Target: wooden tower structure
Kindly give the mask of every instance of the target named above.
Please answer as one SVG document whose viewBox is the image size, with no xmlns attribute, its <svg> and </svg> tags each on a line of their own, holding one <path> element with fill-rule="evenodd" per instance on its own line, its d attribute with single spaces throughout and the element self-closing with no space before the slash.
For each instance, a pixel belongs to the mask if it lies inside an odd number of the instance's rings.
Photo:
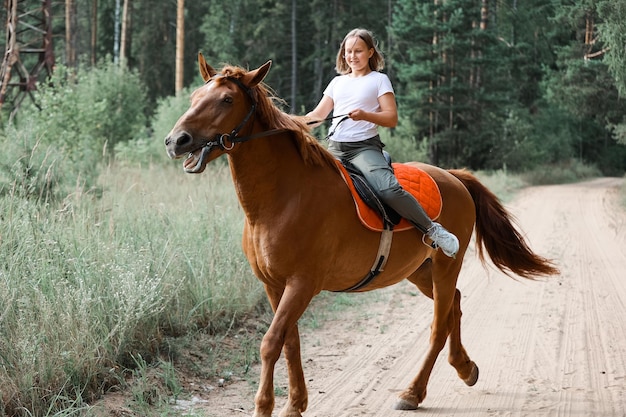
<svg viewBox="0 0 626 417">
<path fill-rule="evenodd" d="M 4 0 L 6 15 L 6 36 L 5 51 L 0 72 L 0 107 L 10 104 L 13 116 L 27 95 L 35 102 L 32 92 L 37 89 L 37 83 L 45 80 L 51 75 L 54 64 L 54 54 L 52 42 L 51 0 L 42 0 L 35 6 L 36 2 L 23 0 Z"/>
</svg>

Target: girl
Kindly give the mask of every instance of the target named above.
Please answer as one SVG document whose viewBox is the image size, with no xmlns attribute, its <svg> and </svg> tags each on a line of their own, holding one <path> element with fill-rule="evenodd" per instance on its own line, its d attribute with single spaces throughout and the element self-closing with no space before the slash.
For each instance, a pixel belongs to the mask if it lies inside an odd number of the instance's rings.
<svg viewBox="0 0 626 417">
<path fill-rule="evenodd" d="M 361 171 L 380 199 L 432 239 L 435 247 L 440 247 L 447 256 L 454 258 L 459 248 L 458 239 L 439 224 L 430 219 L 415 198 L 401 187 L 383 154 L 383 145 L 378 134 L 378 126 L 393 128 L 397 125 L 398 118 L 394 92 L 389 78 L 380 71 L 384 65 L 384 60 L 374 41 L 372 33 L 364 29 L 354 29 L 347 34 L 341 44 L 336 60 L 336 69 L 339 74 L 329 84 L 316 108 L 305 116 L 310 120 L 324 120 L 333 109 L 333 116 L 345 114 L 349 116 L 334 121 L 331 127 L 329 137 L 329 150 L 336 158 L 349 161 Z"/>
</svg>

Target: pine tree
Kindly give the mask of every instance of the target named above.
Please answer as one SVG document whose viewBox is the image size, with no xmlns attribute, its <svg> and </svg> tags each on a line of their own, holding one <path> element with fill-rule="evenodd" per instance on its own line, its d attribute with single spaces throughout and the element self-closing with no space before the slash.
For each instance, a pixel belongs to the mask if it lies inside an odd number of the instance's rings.
<svg viewBox="0 0 626 417">
<path fill-rule="evenodd" d="M 598 2 L 597 7 L 598 16 L 603 20 L 599 25 L 599 36 L 605 47 L 599 51 L 604 55 L 604 59 L 612 75 L 615 79 L 617 88 L 622 96 L 626 96 L 626 50 L 624 46 L 626 45 L 626 1 L 622 0 L 617 1 L 613 0 L 604 0 Z"/>
<path fill-rule="evenodd" d="M 394 50 L 394 66 L 398 80 L 398 100 L 401 105 L 401 116 L 407 117 L 409 128 L 417 141 L 427 140 L 429 148 L 429 156 L 432 163 L 444 166 L 455 166 L 468 164 L 474 168 L 482 168 L 485 164 L 491 145 L 486 133 L 493 132 L 507 94 L 502 84 L 508 67 L 506 52 L 489 27 L 489 12 L 485 3 L 467 0 L 420 2 L 401 0 L 396 5 L 392 27 Z"/>
</svg>

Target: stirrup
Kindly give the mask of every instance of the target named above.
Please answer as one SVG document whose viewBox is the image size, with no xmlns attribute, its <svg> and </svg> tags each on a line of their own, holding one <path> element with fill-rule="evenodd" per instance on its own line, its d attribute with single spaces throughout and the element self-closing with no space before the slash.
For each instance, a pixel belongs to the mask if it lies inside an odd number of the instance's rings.
<svg viewBox="0 0 626 417">
<path fill-rule="evenodd" d="M 438 247 L 435 242 L 431 239 L 431 243 L 429 243 L 426 241 L 427 233 L 425 233 L 422 235 L 422 239 L 421 239 L 423 244 L 432 248 L 433 249 L 437 249 Z"/>
</svg>

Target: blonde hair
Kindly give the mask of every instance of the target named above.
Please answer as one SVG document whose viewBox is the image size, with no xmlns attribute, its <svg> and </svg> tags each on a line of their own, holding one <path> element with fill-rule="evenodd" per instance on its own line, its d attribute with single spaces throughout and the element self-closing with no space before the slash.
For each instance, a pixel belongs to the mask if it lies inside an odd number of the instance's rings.
<svg viewBox="0 0 626 417">
<path fill-rule="evenodd" d="M 336 63 L 336 69 L 338 73 L 343 75 L 351 72 L 351 69 L 345 59 L 345 49 L 346 43 L 349 38 L 358 37 L 364 41 L 369 49 L 373 49 L 374 51 L 373 55 L 369 59 L 369 66 L 372 71 L 381 71 L 384 67 L 384 59 L 381 52 L 378 49 L 377 44 L 372 33 L 368 30 L 360 28 L 357 28 L 350 31 L 344 38 L 337 54 Z"/>
</svg>

